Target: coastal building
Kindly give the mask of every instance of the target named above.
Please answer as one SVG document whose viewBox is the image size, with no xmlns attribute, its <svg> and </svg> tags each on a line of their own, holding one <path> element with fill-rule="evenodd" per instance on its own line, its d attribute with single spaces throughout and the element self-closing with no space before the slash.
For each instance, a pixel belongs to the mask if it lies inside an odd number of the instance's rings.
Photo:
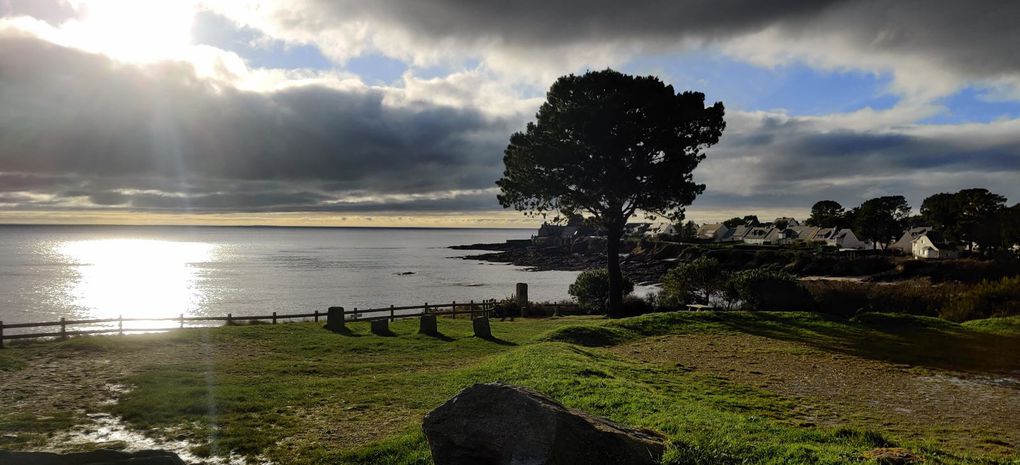
<svg viewBox="0 0 1020 465">
<path fill-rule="evenodd" d="M 767 238 L 770 232 L 774 228 L 770 227 L 749 227 L 743 238 L 743 242 L 747 244 L 758 245 L 764 245 L 768 243 Z"/>
<path fill-rule="evenodd" d="M 936 259 L 955 258 L 959 256 L 959 250 L 955 245 L 951 244 L 939 233 L 935 231 L 928 231 L 912 241 L 912 254 L 915 258 L 924 259 Z"/>
<path fill-rule="evenodd" d="M 730 229 L 725 225 L 721 223 L 715 223 L 713 224 L 706 224 L 700 227 L 697 232 L 697 238 L 703 240 L 708 240 L 718 242 L 723 241 L 728 236 Z"/>
<path fill-rule="evenodd" d="M 891 249 L 897 250 L 905 254 L 912 254 L 913 246 L 914 241 L 923 235 L 933 230 L 933 228 L 926 226 L 919 227 L 916 227 L 905 230 L 902 236 L 895 242 L 890 245 Z"/>
<path fill-rule="evenodd" d="M 746 235 L 752 228 L 745 225 L 739 225 L 732 229 L 730 233 L 724 240 L 734 242 L 743 242 Z"/>
<path fill-rule="evenodd" d="M 842 250 L 847 249 L 855 249 L 857 250 L 871 248 L 870 242 L 861 241 L 852 230 L 846 228 L 840 229 L 832 228 L 828 234 L 824 236 L 823 240 L 827 245 L 835 247 Z"/>
<path fill-rule="evenodd" d="M 536 235 L 532 236 L 531 241 L 533 245 L 569 245 L 582 238 L 605 236 L 604 232 L 598 228 L 586 224 L 582 222 L 575 222 L 565 225 L 560 225 L 545 223 L 542 224 Z"/>
<path fill-rule="evenodd" d="M 648 235 L 652 232 L 652 223 L 627 223 L 624 227 L 624 236 L 635 236 L 640 237 Z"/>
</svg>

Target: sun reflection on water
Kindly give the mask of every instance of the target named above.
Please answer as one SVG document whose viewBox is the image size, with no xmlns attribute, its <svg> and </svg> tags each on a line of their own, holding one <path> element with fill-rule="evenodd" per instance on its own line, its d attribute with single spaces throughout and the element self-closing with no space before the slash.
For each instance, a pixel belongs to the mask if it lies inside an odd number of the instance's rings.
<svg viewBox="0 0 1020 465">
<path fill-rule="evenodd" d="M 57 246 L 57 252 L 65 256 L 77 265 L 78 278 L 72 285 L 70 291 L 72 305 L 81 309 L 91 318 L 139 318 L 168 317 L 182 314 L 192 314 L 201 307 L 206 297 L 200 286 L 199 264 L 213 260 L 216 248 L 208 243 L 134 239 L 103 239 L 65 242 Z"/>
</svg>

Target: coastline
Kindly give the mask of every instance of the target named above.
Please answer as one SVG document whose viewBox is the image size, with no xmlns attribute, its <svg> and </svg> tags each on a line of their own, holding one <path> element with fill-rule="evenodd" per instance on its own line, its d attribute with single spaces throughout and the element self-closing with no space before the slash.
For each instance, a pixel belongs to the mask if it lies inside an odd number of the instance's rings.
<svg viewBox="0 0 1020 465">
<path fill-rule="evenodd" d="M 484 253 L 461 256 L 462 259 L 497 263 L 505 263 L 524 267 L 529 271 L 581 271 L 594 268 L 606 267 L 606 253 L 597 247 L 581 244 L 569 247 L 551 245 L 541 246 L 528 243 L 507 242 L 505 243 L 486 243 L 452 246 L 448 248 L 455 250 L 486 251 Z M 662 260 L 637 250 L 638 253 L 621 254 L 621 267 L 624 273 L 639 285 L 652 285 L 660 283 L 663 275 L 672 265 L 672 261 Z"/>
</svg>

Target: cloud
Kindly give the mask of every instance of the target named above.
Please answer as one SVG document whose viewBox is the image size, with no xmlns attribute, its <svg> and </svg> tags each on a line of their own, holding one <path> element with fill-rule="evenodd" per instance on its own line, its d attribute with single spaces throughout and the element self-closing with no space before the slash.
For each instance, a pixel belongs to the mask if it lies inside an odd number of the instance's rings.
<svg viewBox="0 0 1020 465">
<path fill-rule="evenodd" d="M 633 1 L 589 0 L 496 2 L 490 1 L 461 2 L 452 0 L 376 2 L 309 0 L 274 3 L 209 0 L 206 6 L 244 25 L 261 30 L 270 37 L 300 43 L 313 43 L 339 62 L 372 50 L 420 64 L 479 58 L 491 69 L 547 83 L 551 78 L 586 66 L 596 68 L 619 63 L 636 54 L 714 44 L 728 53 L 760 65 L 777 66 L 798 61 L 822 69 L 856 69 L 895 75 L 893 90 L 916 100 L 929 100 L 952 92 L 969 79 L 981 80 L 998 96 L 1019 95 L 1020 57 L 1014 50 L 1020 39 L 1020 30 L 1013 24 L 1020 13 L 1020 3 L 1004 0 L 973 3 L 950 0 L 857 1 L 837 0 L 791 0 L 767 2 L 744 0 Z"/>
<path fill-rule="evenodd" d="M 694 206 L 722 208 L 755 205 L 806 209 L 815 201 L 830 198 L 851 206 L 878 195 L 906 195 L 916 208 L 925 197 L 934 193 L 978 186 L 987 187 L 1016 201 L 1020 196 L 1015 180 L 1020 174 L 1020 119 L 992 123 L 931 126 L 911 125 L 865 129 L 845 127 L 843 115 L 828 117 L 793 117 L 780 113 L 758 112 L 729 112 L 727 133 L 696 172 L 696 178 L 710 187 Z"/>
<path fill-rule="evenodd" d="M 448 193 L 490 188 L 501 170 L 501 154 L 507 138 L 523 117 L 499 116 L 467 106 L 440 105 L 419 98 L 406 105 L 388 103 L 396 90 L 359 85 L 344 89 L 312 84 L 259 93 L 240 90 L 198 77 L 192 64 L 167 61 L 152 65 L 129 65 L 28 37 L 0 37 L 0 61 L 6 65 L 0 76 L 0 174 L 24 191 L 62 193 L 65 198 L 100 206 L 127 206 L 140 209 L 284 209 L 305 208 L 356 209 L 347 197 L 412 196 L 394 203 L 406 209 L 418 204 L 431 209 L 445 201 L 452 208 L 477 206 Z M 490 208 L 495 195 L 488 193 Z"/>
<path fill-rule="evenodd" d="M 1020 31 L 1011 24 L 1020 4 L 987 1 L 980 10 L 958 2 L 798 1 L 576 2 L 405 2 L 297 1 L 280 3 L 206 0 L 195 4 L 266 35 L 261 40 L 316 45 L 338 63 L 372 51 L 403 59 L 413 65 L 394 86 L 370 86 L 344 70 L 254 69 L 236 52 L 202 45 L 138 64 L 79 45 L 67 23 L 81 13 L 71 5 L 0 0 L 0 15 L 35 16 L 0 19 L 0 208 L 27 210 L 126 210 L 152 212 L 486 212 L 498 209 L 492 187 L 502 170 L 501 155 L 510 133 L 521 128 L 542 101 L 541 93 L 556 76 L 588 67 L 617 66 L 645 53 L 672 53 L 692 47 L 718 51 L 769 68 L 799 61 L 826 70 L 858 69 L 892 75 L 892 91 L 904 98 L 893 109 L 798 117 L 776 112 L 727 111 L 728 131 L 695 174 L 709 189 L 691 209 L 807 208 L 816 200 L 830 197 L 851 206 L 876 195 L 905 194 L 915 206 L 930 193 L 984 185 L 1017 201 L 1020 194 L 1015 180 L 1020 172 L 1020 121 L 935 126 L 916 123 L 941 111 L 934 100 L 967 84 L 988 85 L 987 99 L 1014 99 L 1020 96 L 1020 59 L 1011 46 L 1020 41 Z M 453 71 L 426 74 L 425 67 L 440 63 Z"/>
</svg>

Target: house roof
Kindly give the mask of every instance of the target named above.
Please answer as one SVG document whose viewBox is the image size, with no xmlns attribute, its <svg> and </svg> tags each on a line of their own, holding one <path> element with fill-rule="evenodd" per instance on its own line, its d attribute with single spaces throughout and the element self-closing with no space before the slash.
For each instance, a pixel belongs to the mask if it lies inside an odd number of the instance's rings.
<svg viewBox="0 0 1020 465">
<path fill-rule="evenodd" d="M 927 237 L 930 242 L 938 249 L 952 249 L 956 247 L 956 245 L 946 240 L 942 233 L 938 231 L 931 230 L 920 235 L 915 241 L 919 240 L 923 237 Z"/>
<path fill-rule="evenodd" d="M 744 237 L 744 239 L 762 239 L 766 237 L 772 228 L 766 227 L 751 227 L 747 232 Z"/>
<path fill-rule="evenodd" d="M 745 225 L 739 225 L 732 229 L 732 231 L 729 237 L 735 240 L 742 240 L 751 229 L 751 228 Z"/>
<path fill-rule="evenodd" d="M 728 230 L 728 229 L 724 224 L 720 223 L 713 224 L 706 224 L 701 226 L 698 230 L 697 235 L 700 237 L 714 237 L 720 229 Z"/>
</svg>

